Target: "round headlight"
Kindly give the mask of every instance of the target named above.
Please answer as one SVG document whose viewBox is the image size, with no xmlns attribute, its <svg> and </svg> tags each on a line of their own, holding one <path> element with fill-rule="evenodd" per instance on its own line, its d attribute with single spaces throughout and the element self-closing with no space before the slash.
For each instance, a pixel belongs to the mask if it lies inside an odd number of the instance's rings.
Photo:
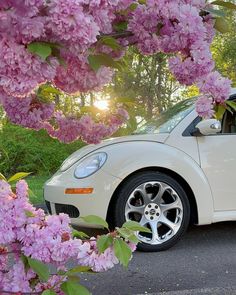
<svg viewBox="0 0 236 295">
<path fill-rule="evenodd" d="M 99 152 L 101 153 L 92 154 L 94 155 L 89 156 L 80 162 L 76 168 L 74 173 L 76 178 L 83 178 L 87 177 L 91 175 L 97 171 L 103 166 L 106 161 L 107 158 L 107 154 L 103 152 Z"/>
</svg>

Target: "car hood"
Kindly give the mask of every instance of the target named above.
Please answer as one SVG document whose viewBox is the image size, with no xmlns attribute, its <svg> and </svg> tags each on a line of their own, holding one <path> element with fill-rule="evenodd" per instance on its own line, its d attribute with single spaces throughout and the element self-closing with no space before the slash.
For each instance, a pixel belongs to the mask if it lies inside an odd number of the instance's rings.
<svg viewBox="0 0 236 295">
<path fill-rule="evenodd" d="M 169 135 L 168 133 L 165 133 L 161 134 L 154 134 L 134 135 L 126 136 L 115 138 L 108 139 L 103 141 L 99 144 L 91 144 L 84 147 L 78 150 L 68 157 L 63 163 L 60 169 L 60 171 L 64 171 L 66 170 L 79 160 L 85 156 L 91 153 L 104 147 L 124 142 L 143 141 L 149 141 L 163 143 L 165 142 Z"/>
</svg>

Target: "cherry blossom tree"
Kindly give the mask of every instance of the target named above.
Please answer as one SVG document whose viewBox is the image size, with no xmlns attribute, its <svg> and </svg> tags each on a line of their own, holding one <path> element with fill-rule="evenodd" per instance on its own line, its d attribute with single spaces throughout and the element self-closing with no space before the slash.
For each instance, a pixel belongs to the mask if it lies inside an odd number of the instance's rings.
<svg viewBox="0 0 236 295">
<path fill-rule="evenodd" d="M 0 5 L 0 101 L 8 117 L 13 123 L 38 130 L 45 129 L 51 137 L 55 137 L 64 142 L 70 142 L 80 138 L 89 143 L 97 143 L 103 138 L 112 134 L 129 118 L 127 113 L 120 105 L 106 116 L 92 119 L 88 116 L 77 117 L 63 114 L 56 109 L 54 101 L 59 93 L 72 94 L 100 89 L 111 80 L 114 71 L 126 67 L 123 58 L 128 46 L 136 46 L 141 54 L 148 55 L 160 52 L 169 55 L 169 69 L 182 85 L 198 85 L 201 94 L 195 108 L 204 119 L 213 116 L 219 117 L 227 106 L 226 100 L 230 93 L 231 80 L 223 77 L 216 71 L 210 48 L 216 30 L 225 31 L 226 27 L 221 11 L 217 7 L 226 7 L 230 9 L 236 9 L 233 3 L 221 1 L 189 0 L 1 0 Z M 9 183 L 16 181 L 17 176 L 7 180 L 1 175 L 0 186 L 0 294 L 11 293 L 23 294 L 32 293 L 48 295 L 57 294 L 88 294 L 82 286 L 74 282 L 74 274 L 86 270 L 103 271 L 112 267 L 119 261 L 126 266 L 138 240 L 132 231 L 145 230 L 132 223 L 125 224 L 124 227 L 99 238 L 83 240 L 80 233 L 75 234 L 80 239 L 74 239 L 67 215 L 45 216 L 43 211 L 34 209 L 27 200 L 28 190 L 26 182 L 22 181 L 17 182 L 15 187 L 11 187 Z M 76 259 L 80 266 L 72 270 L 68 270 L 65 265 L 70 258 Z M 56 268 L 56 275 L 50 276 L 44 263 L 52 263 Z M 91 216 L 85 221 L 95 221 L 108 228 L 106 222 Z M 9 257 L 11 253 L 16 262 L 9 270 Z M 47 97 L 41 94 L 48 93 Z"/>
<path fill-rule="evenodd" d="M 38 130 L 46 129 L 48 133 L 64 142 L 71 142 L 80 138 L 89 143 L 96 143 L 115 132 L 128 118 L 127 112 L 120 107 L 101 119 L 92 119 L 88 116 L 77 117 L 64 114 L 56 110 L 54 102 L 55 94 L 59 91 L 69 94 L 97 90 L 110 81 L 115 69 L 120 69 L 126 65 L 122 59 L 128 46 L 136 46 L 142 54 L 147 55 L 162 52 L 169 55 L 169 68 L 180 84 L 189 85 L 195 84 L 200 88 L 201 94 L 196 106 L 197 110 L 201 116 L 206 117 L 214 116 L 218 109 L 219 104 L 225 106 L 225 101 L 229 94 L 231 82 L 214 70 L 214 62 L 211 55 L 210 46 L 215 34 L 215 29 L 221 29 L 225 26 L 219 10 L 215 7 L 224 6 L 235 10 L 235 4 L 219 1 L 207 2 L 203 0 L 101 0 L 16 0 L 2 0 L 0 4 L 0 101 L 10 119 L 13 123 Z M 39 95 L 41 88 L 50 85 L 51 99 L 44 99 Z"/>
</svg>

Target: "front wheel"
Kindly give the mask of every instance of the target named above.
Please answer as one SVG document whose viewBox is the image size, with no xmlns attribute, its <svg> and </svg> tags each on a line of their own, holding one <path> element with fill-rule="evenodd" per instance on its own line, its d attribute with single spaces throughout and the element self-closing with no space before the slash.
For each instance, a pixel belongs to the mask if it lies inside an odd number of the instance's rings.
<svg viewBox="0 0 236 295">
<path fill-rule="evenodd" d="M 184 190 L 173 178 L 163 173 L 148 171 L 144 171 L 136 174 L 130 177 L 122 186 L 118 191 L 116 200 L 114 206 L 113 224 L 116 226 L 121 226 L 126 221 L 135 221 L 150 229 L 151 233 L 144 233 L 140 232 L 136 234 L 141 242 L 138 245 L 138 249 L 144 251 L 160 251 L 165 250 L 175 245 L 186 230 L 188 226 L 190 217 L 190 207 L 188 199 Z"/>
</svg>

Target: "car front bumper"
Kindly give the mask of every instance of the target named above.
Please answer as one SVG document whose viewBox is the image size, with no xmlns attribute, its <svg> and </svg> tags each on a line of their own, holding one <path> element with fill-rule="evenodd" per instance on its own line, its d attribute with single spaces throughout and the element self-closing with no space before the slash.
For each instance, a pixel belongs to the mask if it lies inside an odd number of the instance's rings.
<svg viewBox="0 0 236 295">
<path fill-rule="evenodd" d="M 84 223 L 79 217 L 90 215 L 96 215 L 106 219 L 108 207 L 112 196 L 115 190 L 121 181 L 121 179 L 109 174 L 101 169 L 89 177 L 82 179 L 77 179 L 74 177 L 72 169 L 65 172 L 58 172 L 44 184 L 44 197 L 48 210 L 50 214 L 56 214 L 65 213 L 70 216 L 72 225 L 77 225 L 83 227 L 99 227 Z M 88 188 L 93 188 L 93 192 L 88 194 L 66 194 L 66 189 Z"/>
</svg>

